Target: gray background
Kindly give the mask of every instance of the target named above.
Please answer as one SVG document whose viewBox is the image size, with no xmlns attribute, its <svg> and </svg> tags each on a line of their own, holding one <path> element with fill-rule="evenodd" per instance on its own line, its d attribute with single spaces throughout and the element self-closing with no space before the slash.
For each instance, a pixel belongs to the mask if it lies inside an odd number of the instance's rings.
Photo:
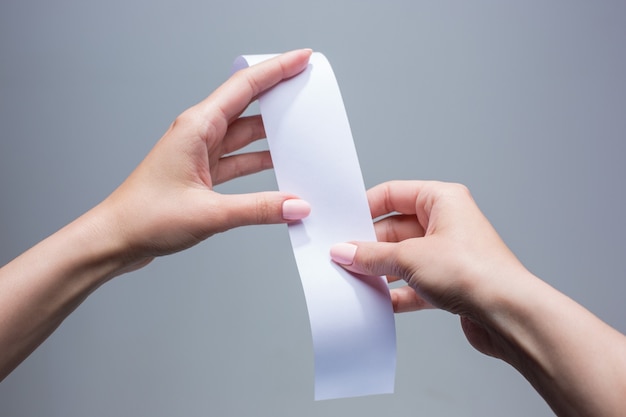
<svg viewBox="0 0 626 417">
<path fill-rule="evenodd" d="M 530 269 L 622 331 L 626 331 L 624 296 L 626 292 L 624 165 L 626 124 L 626 7 L 624 2 L 540 1 L 421 2 L 257 1 L 53 1 L 4 0 L 0 8 L 0 263 L 6 262 L 96 204 L 121 183 L 181 111 L 203 98 L 228 77 L 232 60 L 241 53 L 275 52 L 309 46 L 328 55 L 342 89 L 367 187 L 392 179 L 435 179 L 465 182 L 507 243 Z M 143 270 L 115 279 L 95 293 L 28 359 L 0 385 L 0 416 L 204 416 L 208 415 L 331 416 L 427 415 L 432 416 L 544 416 L 552 413 L 526 381 L 505 363 L 479 355 L 464 339 L 456 317 L 437 310 L 397 316 L 398 366 L 395 395 L 313 402 L 312 348 L 304 300 L 285 226 L 257 226 L 219 235 L 188 251 L 158 260 Z M 276 189 L 272 171 L 232 182 L 218 189 L 228 193 Z"/>
</svg>

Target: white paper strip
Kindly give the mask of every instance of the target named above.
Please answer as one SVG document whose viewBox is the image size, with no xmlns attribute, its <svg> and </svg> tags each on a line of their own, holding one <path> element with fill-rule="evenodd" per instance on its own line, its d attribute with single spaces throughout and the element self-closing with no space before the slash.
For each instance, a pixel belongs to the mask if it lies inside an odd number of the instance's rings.
<svg viewBox="0 0 626 417">
<path fill-rule="evenodd" d="M 386 281 L 381 277 L 356 276 L 339 267 L 330 260 L 329 249 L 335 243 L 354 240 L 371 241 L 376 240 L 355 147 L 340 91 L 330 64 L 321 53 L 313 53 L 307 68 L 298 75 L 277 85 L 259 98 L 261 112 L 280 190 L 293 193 L 312 204 L 310 217 L 289 226 L 289 232 L 308 307 L 315 357 L 315 400 L 378 394 L 394 392 L 396 345 L 394 317 Z M 249 55 L 236 58 L 234 71 L 268 59 L 274 55 Z"/>
</svg>

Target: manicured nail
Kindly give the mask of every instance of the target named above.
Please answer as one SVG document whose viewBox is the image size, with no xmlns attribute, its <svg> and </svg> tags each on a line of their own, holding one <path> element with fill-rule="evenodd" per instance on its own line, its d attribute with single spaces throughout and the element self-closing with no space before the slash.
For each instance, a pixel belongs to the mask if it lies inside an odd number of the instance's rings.
<svg viewBox="0 0 626 417">
<path fill-rule="evenodd" d="M 332 260 L 342 265 L 346 265 L 347 266 L 352 265 L 357 250 L 357 246 L 353 244 L 347 243 L 339 243 L 332 246 L 330 250 L 330 255 Z"/>
<path fill-rule="evenodd" d="M 285 220 L 298 220 L 302 219 L 306 217 L 310 214 L 311 209 L 310 205 L 306 201 L 298 199 L 289 199 L 283 202 L 282 209 L 282 215 Z"/>
</svg>

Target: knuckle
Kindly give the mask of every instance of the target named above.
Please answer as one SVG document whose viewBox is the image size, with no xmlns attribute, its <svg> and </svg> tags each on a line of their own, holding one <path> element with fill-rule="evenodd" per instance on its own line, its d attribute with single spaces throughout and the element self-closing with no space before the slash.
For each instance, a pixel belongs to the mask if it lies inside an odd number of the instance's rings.
<svg viewBox="0 0 626 417">
<path fill-rule="evenodd" d="M 251 71 L 247 71 L 245 72 L 240 72 L 239 76 L 245 84 L 247 84 L 251 92 L 251 96 L 253 97 L 259 94 L 261 89 L 257 79 L 249 72 Z"/>
<path fill-rule="evenodd" d="M 469 189 L 466 185 L 459 183 L 452 183 L 451 185 L 455 191 L 456 192 L 463 195 L 468 195 L 470 194 L 470 190 Z"/>
<path fill-rule="evenodd" d="M 389 241 L 395 242 L 399 242 L 401 240 L 397 230 L 395 226 L 396 222 L 385 222 L 385 235 Z"/>
<path fill-rule="evenodd" d="M 264 199 L 258 198 L 256 202 L 256 224 L 265 224 L 269 223 L 273 216 L 272 215 L 273 212 L 271 203 Z"/>
<path fill-rule="evenodd" d="M 210 130 L 213 126 L 212 119 L 206 120 L 202 117 L 199 111 L 192 107 L 183 112 L 176 117 L 171 125 L 170 130 L 195 134 L 205 132 L 211 134 Z"/>
<path fill-rule="evenodd" d="M 432 185 L 432 189 L 433 195 L 439 198 L 451 198 L 455 199 L 462 198 L 462 199 L 471 198 L 471 193 L 469 189 L 466 185 L 459 183 L 452 182 L 448 183 L 434 182 Z"/>
<path fill-rule="evenodd" d="M 362 270 L 367 273 L 371 273 L 373 271 L 377 269 L 376 267 L 379 262 L 370 256 L 359 257 L 359 251 L 357 251 L 357 254 L 354 260 L 354 264 L 355 264 Z"/>
<path fill-rule="evenodd" d="M 409 247 L 409 241 L 403 241 L 398 243 L 395 250 L 392 253 L 390 259 L 392 266 L 393 274 L 399 276 L 408 281 L 413 274 L 411 265 L 415 263 L 414 256 L 407 256 L 407 254 L 415 252 L 413 248 Z"/>
<path fill-rule="evenodd" d="M 172 124 L 172 128 L 178 128 L 182 126 L 186 126 L 193 122 L 194 119 L 192 115 L 192 111 L 189 109 L 187 109 L 176 117 Z"/>
</svg>

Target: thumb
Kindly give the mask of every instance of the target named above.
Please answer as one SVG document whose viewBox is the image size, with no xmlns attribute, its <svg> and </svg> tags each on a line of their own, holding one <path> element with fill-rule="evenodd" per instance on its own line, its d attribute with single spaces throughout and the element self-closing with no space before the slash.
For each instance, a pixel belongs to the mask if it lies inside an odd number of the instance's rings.
<svg viewBox="0 0 626 417">
<path fill-rule="evenodd" d="M 303 219 L 309 215 L 311 208 L 307 202 L 292 195 L 278 192 L 262 192 L 256 193 L 230 195 L 221 195 L 220 201 L 221 205 L 220 210 L 223 214 L 222 223 L 225 230 L 247 225 L 287 223 Z"/>
<path fill-rule="evenodd" d="M 339 243 L 332 246 L 330 250 L 331 259 L 346 269 L 359 274 L 374 276 L 375 275 L 388 275 L 403 276 L 399 273 L 400 269 L 396 259 L 397 249 L 397 243 L 381 242 L 353 242 L 351 243 Z"/>
</svg>

